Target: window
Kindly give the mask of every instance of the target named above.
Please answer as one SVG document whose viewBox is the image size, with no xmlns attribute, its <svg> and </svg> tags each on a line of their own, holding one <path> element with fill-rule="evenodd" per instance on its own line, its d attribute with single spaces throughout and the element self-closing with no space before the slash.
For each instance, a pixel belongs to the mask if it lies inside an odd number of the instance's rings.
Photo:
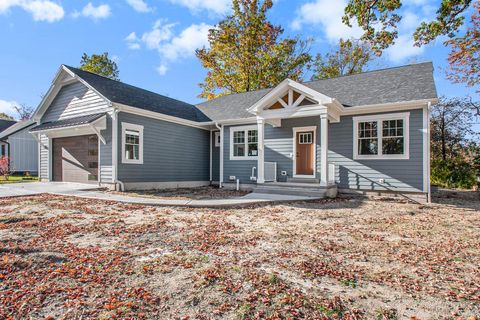
<svg viewBox="0 0 480 320">
<path fill-rule="evenodd" d="M 371 116 L 354 117 L 354 159 L 409 159 L 409 113 L 398 113 L 396 114 L 391 114 Z"/>
<path fill-rule="evenodd" d="M 253 160 L 257 159 L 258 155 L 258 131 L 256 126 L 246 126 L 242 127 L 230 127 L 230 160 Z"/>
<path fill-rule="evenodd" d="M 299 144 L 312 144 L 313 142 L 313 134 L 310 132 L 306 132 L 308 133 L 299 133 Z"/>
<path fill-rule="evenodd" d="M 122 163 L 133 164 L 143 164 L 143 126 L 127 123 L 122 123 Z"/>
<path fill-rule="evenodd" d="M 215 132 L 215 147 L 220 147 L 221 141 L 220 136 L 220 132 L 216 131 L 218 132 Z"/>
</svg>

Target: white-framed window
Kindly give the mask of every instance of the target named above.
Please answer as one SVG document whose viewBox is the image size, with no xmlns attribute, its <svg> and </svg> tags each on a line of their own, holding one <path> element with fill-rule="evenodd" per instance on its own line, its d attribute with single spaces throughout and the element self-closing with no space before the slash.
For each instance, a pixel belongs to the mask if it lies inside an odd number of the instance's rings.
<svg viewBox="0 0 480 320">
<path fill-rule="evenodd" d="M 244 126 L 240 127 L 230 127 L 230 160 L 256 160 L 258 157 L 258 130 L 257 126 Z"/>
<path fill-rule="evenodd" d="M 144 127 L 140 125 L 122 122 L 122 163 L 131 164 L 143 164 L 143 133 Z"/>
<path fill-rule="evenodd" d="M 218 132 L 214 132 L 215 146 L 216 147 L 220 147 L 221 142 L 220 139 L 221 141 L 220 136 L 220 132 L 216 131 Z"/>
<path fill-rule="evenodd" d="M 409 159 L 409 113 L 398 113 L 353 117 L 354 127 L 354 147 L 353 149 L 354 159 Z"/>
</svg>

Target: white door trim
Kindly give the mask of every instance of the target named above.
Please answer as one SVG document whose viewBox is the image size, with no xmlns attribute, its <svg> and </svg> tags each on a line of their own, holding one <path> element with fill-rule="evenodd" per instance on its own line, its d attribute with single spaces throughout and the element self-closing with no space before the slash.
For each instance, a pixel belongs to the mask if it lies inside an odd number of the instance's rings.
<svg viewBox="0 0 480 320">
<path fill-rule="evenodd" d="M 317 126 L 309 126 L 305 127 L 294 127 L 293 130 L 293 177 L 296 178 L 316 178 L 317 165 L 316 160 L 317 147 L 316 144 L 316 136 Z M 313 140 L 314 150 L 313 165 L 314 169 L 313 171 L 313 175 L 301 175 L 296 173 L 296 153 L 297 137 L 297 133 L 300 132 L 310 132 L 308 131 L 313 131 Z"/>
</svg>

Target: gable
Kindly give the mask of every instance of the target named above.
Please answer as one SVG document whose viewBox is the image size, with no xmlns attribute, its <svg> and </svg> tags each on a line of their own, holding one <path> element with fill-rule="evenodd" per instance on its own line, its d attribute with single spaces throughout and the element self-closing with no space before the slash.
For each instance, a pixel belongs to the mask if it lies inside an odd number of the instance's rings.
<svg viewBox="0 0 480 320">
<path fill-rule="evenodd" d="M 285 104 L 288 106 L 293 107 L 297 107 L 309 105 L 314 105 L 319 103 L 317 102 L 316 102 L 312 99 L 306 97 L 300 93 L 295 90 L 289 90 L 284 96 L 280 98 L 274 103 L 269 107 L 265 108 L 265 110 L 274 110 L 283 109 L 285 108 Z M 289 102 L 289 95 L 292 95 L 291 104 Z"/>
<path fill-rule="evenodd" d="M 111 111 L 111 108 L 108 104 L 108 102 L 95 92 L 79 81 L 74 82 L 63 86 L 57 93 L 41 118 L 41 123 L 60 120 L 75 117 L 91 114 L 97 114 Z"/>
</svg>

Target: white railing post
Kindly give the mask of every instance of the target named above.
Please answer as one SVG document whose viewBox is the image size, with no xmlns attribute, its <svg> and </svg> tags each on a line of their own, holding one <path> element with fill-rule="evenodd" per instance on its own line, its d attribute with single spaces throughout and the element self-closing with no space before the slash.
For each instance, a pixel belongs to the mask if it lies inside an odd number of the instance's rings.
<svg viewBox="0 0 480 320">
<path fill-rule="evenodd" d="M 320 158 L 321 164 L 320 162 L 321 168 L 320 176 L 321 178 L 321 184 L 327 186 L 329 182 L 329 176 L 328 153 L 328 119 L 326 114 L 320 116 L 320 153 L 321 153 Z"/>
</svg>

